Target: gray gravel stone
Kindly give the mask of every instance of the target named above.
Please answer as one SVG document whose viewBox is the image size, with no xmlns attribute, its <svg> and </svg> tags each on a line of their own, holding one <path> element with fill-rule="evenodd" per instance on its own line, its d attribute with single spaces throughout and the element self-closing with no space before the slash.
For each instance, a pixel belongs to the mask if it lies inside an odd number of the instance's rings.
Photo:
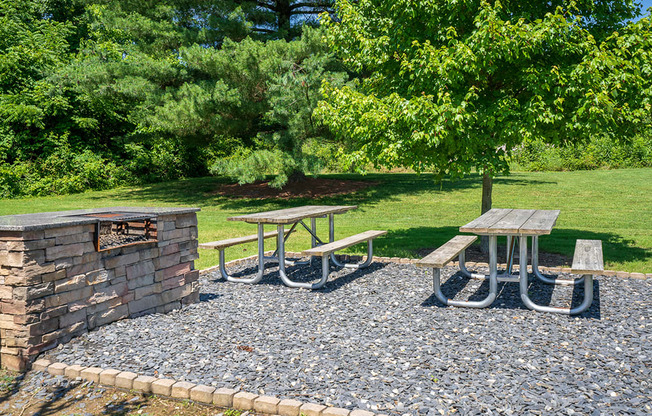
<svg viewBox="0 0 652 416">
<path fill-rule="evenodd" d="M 98 366 L 188 382 L 352 409 L 356 408 L 393 415 L 464 414 L 604 414 L 623 413 L 641 415 L 651 414 L 652 346 L 652 280 L 601 277 L 596 280 L 593 307 L 578 317 L 539 313 L 526 309 L 520 300 L 517 283 L 500 283 L 498 300 L 488 309 L 448 308 L 439 303 L 432 294 L 431 275 L 411 265 L 374 263 L 368 269 L 334 271 L 322 291 L 290 289 L 281 284 L 274 265 L 269 265 L 265 279 L 258 285 L 232 284 L 219 279 L 217 273 L 201 278 L 201 302 L 164 315 L 152 315 L 116 322 L 79 337 L 49 353 L 49 359 L 71 365 Z M 488 284 L 460 277 L 452 268 L 444 268 L 442 289 L 446 295 L 467 299 L 484 299 Z M 548 286 L 532 279 L 531 291 L 534 302 L 559 306 L 581 301 L 582 287 Z M 321 271 L 318 259 L 312 266 L 287 267 L 291 278 L 300 281 L 318 280 Z M 255 264 L 247 263 L 234 270 L 243 276 L 255 273 Z"/>
</svg>

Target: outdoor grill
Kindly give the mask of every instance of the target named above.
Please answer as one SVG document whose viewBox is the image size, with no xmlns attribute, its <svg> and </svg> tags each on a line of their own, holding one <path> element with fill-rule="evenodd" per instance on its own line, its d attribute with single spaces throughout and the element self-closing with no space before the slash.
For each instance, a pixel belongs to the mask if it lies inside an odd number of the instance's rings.
<svg viewBox="0 0 652 416">
<path fill-rule="evenodd" d="M 96 226 L 94 243 L 97 251 L 102 251 L 139 244 L 154 242 L 158 241 L 156 214 L 142 213 L 112 212 L 114 213 L 88 214 L 82 215 L 85 217 L 94 218 L 99 220 Z"/>
</svg>

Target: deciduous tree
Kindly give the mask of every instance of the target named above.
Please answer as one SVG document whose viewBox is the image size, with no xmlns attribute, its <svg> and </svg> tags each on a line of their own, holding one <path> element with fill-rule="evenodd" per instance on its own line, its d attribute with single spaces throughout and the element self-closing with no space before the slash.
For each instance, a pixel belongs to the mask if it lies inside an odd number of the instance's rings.
<svg viewBox="0 0 652 416">
<path fill-rule="evenodd" d="M 650 125 L 652 65 L 652 39 L 650 18 L 627 24 L 638 11 L 633 1 L 554 1 L 542 2 L 461 0 L 427 1 L 337 0 L 338 21 L 326 20 L 327 38 L 334 51 L 353 70 L 360 74 L 358 88 L 336 87 L 326 82 L 322 85 L 326 99 L 320 104 L 316 114 L 345 142 L 342 157 L 359 167 L 372 165 L 388 167 L 403 166 L 419 172 L 431 171 L 439 175 L 463 175 L 476 171 L 483 176 L 482 213 L 491 207 L 492 177 L 509 171 L 507 156 L 526 138 L 539 138 L 549 143 L 585 140 L 599 133 L 626 140 Z"/>
</svg>

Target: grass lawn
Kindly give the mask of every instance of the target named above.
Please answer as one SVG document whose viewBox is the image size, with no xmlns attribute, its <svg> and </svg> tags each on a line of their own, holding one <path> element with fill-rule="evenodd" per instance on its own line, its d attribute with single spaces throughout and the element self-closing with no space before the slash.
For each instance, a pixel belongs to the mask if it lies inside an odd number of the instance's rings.
<svg viewBox="0 0 652 416">
<path fill-rule="evenodd" d="M 431 175 L 399 174 L 371 174 L 366 176 L 352 175 L 324 175 L 331 178 L 375 181 L 379 184 L 354 194 L 318 199 L 271 200 L 233 199 L 212 193 L 225 180 L 218 178 L 201 178 L 154 185 L 64 196 L 0 200 L 0 215 L 112 206 L 196 206 L 203 210 L 198 214 L 200 242 L 210 241 L 255 233 L 255 225 L 226 221 L 227 216 L 308 204 L 345 204 L 358 205 L 359 209 L 336 217 L 336 239 L 369 229 L 389 230 L 388 235 L 375 241 L 375 253 L 381 256 L 416 257 L 416 250 L 437 247 L 457 233 L 458 228 L 480 214 L 481 180 L 476 177 L 436 184 Z M 493 206 L 499 208 L 561 209 L 561 214 L 551 235 L 540 237 L 540 250 L 572 256 L 576 238 L 602 239 L 606 269 L 652 273 L 652 169 L 624 169 L 570 172 L 516 173 L 495 179 L 493 193 Z M 288 241 L 287 250 L 298 251 L 309 246 L 309 234 L 301 231 Z M 227 249 L 227 258 L 232 259 L 256 254 L 254 243 Z M 217 251 L 201 250 L 197 268 L 204 268 L 217 264 Z M 326 238 L 327 220 L 318 220 L 318 229 Z M 364 254 L 365 245 L 350 248 L 349 253 Z M 272 240 L 267 240 L 269 250 L 275 246 Z"/>
</svg>

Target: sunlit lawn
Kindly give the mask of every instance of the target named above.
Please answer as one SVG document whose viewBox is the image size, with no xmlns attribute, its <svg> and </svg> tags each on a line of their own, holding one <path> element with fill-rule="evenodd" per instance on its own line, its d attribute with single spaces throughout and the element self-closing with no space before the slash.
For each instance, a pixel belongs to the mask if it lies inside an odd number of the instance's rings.
<svg viewBox="0 0 652 416">
<path fill-rule="evenodd" d="M 382 256 L 416 257 L 417 249 L 437 247 L 457 233 L 457 228 L 480 214 L 481 181 L 477 177 L 437 184 L 430 175 L 398 174 L 374 174 L 365 176 L 353 175 L 324 175 L 330 177 L 375 181 L 379 184 L 358 193 L 333 198 L 282 200 L 247 200 L 224 197 L 213 193 L 225 180 L 216 178 L 201 178 L 134 188 L 127 188 L 57 197 L 45 197 L 9 200 L 0 200 L 0 215 L 112 206 L 199 206 L 199 241 L 203 242 L 255 233 L 255 225 L 225 221 L 228 216 L 246 213 L 309 204 L 345 204 L 358 205 L 359 209 L 336 217 L 336 239 L 369 229 L 389 230 L 388 236 L 376 240 L 375 253 Z M 571 256 L 576 238 L 599 239 L 603 240 L 606 268 L 652 273 L 652 169 L 628 169 L 569 172 L 517 173 L 496 179 L 493 194 L 493 207 L 509 208 L 560 209 L 561 214 L 551 235 L 542 237 L 539 242 L 542 250 Z M 309 235 L 302 231 L 288 241 L 287 249 L 299 251 L 309 245 Z M 228 259 L 244 257 L 255 253 L 255 243 L 226 250 Z M 196 267 L 203 268 L 217 264 L 217 252 L 202 250 Z M 318 220 L 318 229 L 327 238 L 327 220 Z M 364 254 L 365 246 L 352 247 L 348 252 Z M 268 239 L 268 249 L 275 245 Z"/>
</svg>

